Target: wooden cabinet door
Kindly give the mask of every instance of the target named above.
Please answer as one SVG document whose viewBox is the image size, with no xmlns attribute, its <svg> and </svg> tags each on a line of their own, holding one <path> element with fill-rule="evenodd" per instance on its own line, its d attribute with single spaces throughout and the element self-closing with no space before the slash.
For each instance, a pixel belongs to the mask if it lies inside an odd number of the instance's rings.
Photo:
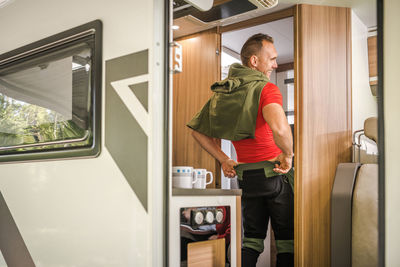
<svg viewBox="0 0 400 267">
<path fill-rule="evenodd" d="M 330 267 L 330 208 L 331 194 L 336 168 L 340 162 L 351 162 L 351 72 L 351 10 L 346 8 L 323 6 L 299 5 L 296 14 L 296 53 L 297 57 L 295 61 L 296 99 L 295 110 L 296 126 L 295 171 L 296 175 L 295 194 L 295 255 L 297 267 Z"/>
<path fill-rule="evenodd" d="M 182 73 L 174 74 L 173 81 L 173 166 L 192 166 L 196 168 L 204 168 L 213 172 L 214 176 L 214 182 L 207 186 L 212 188 L 216 186 L 215 181 L 220 181 L 220 167 L 217 161 L 199 146 L 191 135 L 191 130 L 186 125 L 190 120 L 203 106 L 212 94 L 209 86 L 220 79 L 220 57 L 218 52 L 220 49 L 220 34 L 217 34 L 215 29 L 203 32 L 174 40 L 182 45 L 183 68 Z"/>
</svg>

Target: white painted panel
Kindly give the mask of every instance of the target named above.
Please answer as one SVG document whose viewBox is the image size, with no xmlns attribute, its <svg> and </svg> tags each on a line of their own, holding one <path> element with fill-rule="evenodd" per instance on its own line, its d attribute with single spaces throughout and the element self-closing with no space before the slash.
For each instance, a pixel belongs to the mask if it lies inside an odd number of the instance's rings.
<svg viewBox="0 0 400 267">
<path fill-rule="evenodd" d="M 166 197 L 165 190 L 168 180 L 165 172 L 167 159 L 165 157 L 166 154 L 164 150 L 165 144 L 165 129 L 166 125 L 164 121 L 165 86 L 164 83 L 166 73 L 164 69 L 165 65 L 164 55 L 165 31 L 165 9 L 168 4 L 163 0 L 154 0 L 152 9 L 153 11 L 153 40 L 149 55 L 149 71 L 150 75 L 149 90 L 149 112 L 151 124 L 148 126 L 152 129 L 149 141 L 149 152 L 148 154 L 149 174 L 148 186 L 149 190 L 148 194 L 149 204 L 149 214 L 152 219 L 152 227 L 150 231 L 150 237 L 152 244 L 149 248 L 152 253 L 148 253 L 149 262 L 148 266 L 163 266 L 165 262 L 166 251 L 165 242 L 166 233 L 165 229 L 166 215 Z"/>
<path fill-rule="evenodd" d="M 112 2 L 104 0 L 87 0 L 83 1 L 75 0 L 64 1 L 38 0 L 33 1 L 29 0 L 15 0 L 0 10 L 0 30 L 2 38 L 0 49 L 0 54 L 52 35 L 80 25 L 96 19 L 103 20 L 103 58 L 105 60 L 148 48 L 152 37 L 152 33 L 151 29 L 153 16 L 152 1 L 130 0 L 117 0 Z"/>
<path fill-rule="evenodd" d="M 0 267 L 7 267 L 7 265 L 2 254 L 1 249 L 0 251 Z"/>
<path fill-rule="evenodd" d="M 154 183 L 153 179 L 162 181 L 161 160 L 164 157 L 154 154 L 161 153 L 163 125 L 162 118 L 163 88 L 160 83 L 153 85 L 153 75 L 158 75 L 162 82 L 163 60 L 162 56 L 163 46 L 163 19 L 161 15 L 164 11 L 162 5 L 153 8 L 153 1 L 127 0 L 116 0 L 112 2 L 103 0 L 68 1 L 38 0 L 14 0 L 0 10 L 0 54 L 7 52 L 22 46 L 97 19 L 103 21 L 103 83 L 104 79 L 104 61 L 143 50 L 149 49 L 149 114 L 152 124 L 147 127 L 157 129 L 157 143 L 151 129 L 149 139 L 149 159 L 149 209 L 147 213 L 106 149 L 102 145 L 102 153 L 99 158 L 61 160 L 42 162 L 0 164 L 0 189 L 6 200 L 11 212 L 31 255 L 37 266 L 151 266 L 153 262 L 160 263 L 162 254 L 162 237 L 152 237 L 152 229 L 158 230 L 154 234 L 162 234 L 163 219 L 159 216 L 153 221 L 152 213 L 155 206 L 162 206 L 162 183 Z M 154 23 L 153 18 L 157 13 L 158 33 L 153 32 Z M 152 251 L 153 243 L 157 243 L 158 251 Z M 164 214 L 159 207 L 157 215 Z M 102 119 L 104 123 L 104 98 Z M 104 84 L 101 92 L 104 96 Z M 158 170 L 151 170 L 155 165 Z M 151 190 L 158 190 L 155 195 Z M 152 114 L 153 110 L 157 111 L 156 115 Z M 155 56 L 153 50 L 158 49 Z M 128 100 L 128 105 L 133 104 Z"/>
<path fill-rule="evenodd" d="M 399 190 L 400 186 L 399 159 L 400 144 L 399 140 L 400 124 L 400 106 L 399 101 L 400 97 L 399 82 L 399 71 L 400 53 L 399 49 L 400 37 L 400 18 L 399 14 L 400 6 L 400 1 L 394 0 L 385 0 L 383 4 L 384 8 L 384 22 L 383 20 L 384 30 L 384 88 L 385 144 L 385 235 L 385 262 L 386 266 L 399 266 L 400 262 L 399 244 L 400 236 L 400 216 L 399 209 L 400 197 Z"/>
<path fill-rule="evenodd" d="M 205 11 L 210 10 L 213 5 L 214 0 L 184 0 L 188 3 L 192 5 L 201 11 Z"/>
<path fill-rule="evenodd" d="M 128 87 L 130 86 L 149 81 L 149 76 L 148 74 L 122 80 L 111 82 L 111 84 L 114 89 L 120 97 L 140 126 L 145 133 L 149 135 L 151 130 L 149 126 L 150 122 L 148 113 L 145 108 L 135 94 L 132 94 L 131 89 Z"/>
<path fill-rule="evenodd" d="M 277 60 L 278 64 L 293 62 L 294 55 L 293 26 L 293 17 L 287 18 L 271 22 L 255 26 L 233 31 L 222 33 L 222 45 L 240 54 L 241 49 L 246 40 L 251 36 L 258 33 L 262 33 L 270 35 L 274 40 L 274 44 L 278 53 L 278 57 Z"/>
<path fill-rule="evenodd" d="M 368 33 L 368 29 L 352 10 L 352 126 L 353 132 L 364 128 L 364 120 L 370 117 L 377 116 L 377 102 L 375 97 L 371 93 L 369 82 L 368 57 L 367 37 Z"/>
<path fill-rule="evenodd" d="M 9 208 L 31 255 L 37 266 L 146 266 L 148 249 L 149 219 L 146 212 L 107 151 L 103 150 L 101 157 L 96 159 L 58 161 L 37 163 L 7 164 L 1 166 L 2 174 L 0 181 L 0 187 Z"/>
</svg>

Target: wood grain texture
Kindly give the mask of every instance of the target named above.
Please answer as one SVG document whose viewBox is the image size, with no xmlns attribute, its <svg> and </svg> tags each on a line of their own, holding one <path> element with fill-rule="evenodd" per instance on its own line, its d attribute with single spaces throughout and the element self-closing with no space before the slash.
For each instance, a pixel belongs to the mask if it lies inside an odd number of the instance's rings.
<svg viewBox="0 0 400 267">
<path fill-rule="evenodd" d="M 242 242 L 241 238 L 242 234 L 242 229 L 241 224 L 242 226 L 241 201 L 241 196 L 237 196 L 236 199 L 236 257 L 237 267 L 241 267 L 241 250 Z M 233 255 L 233 253 L 230 254 Z"/>
<path fill-rule="evenodd" d="M 222 33 L 230 31 L 242 29 L 262 24 L 289 17 L 293 16 L 294 8 L 290 7 L 292 8 L 289 8 L 272 13 L 257 17 L 244 21 L 220 27 L 219 28 L 219 32 Z"/>
<path fill-rule="evenodd" d="M 225 239 L 223 238 L 221 239 L 212 240 L 197 242 L 189 243 L 187 248 L 188 254 L 188 267 L 225 267 Z"/>
<path fill-rule="evenodd" d="M 351 49 L 351 17 L 350 9 L 344 8 L 321 6 L 299 5 L 295 17 L 296 50 L 295 55 L 295 119 L 295 154 L 296 182 L 295 197 L 295 258 L 297 267 L 326 267 L 330 266 L 330 204 L 333 181 L 337 165 L 341 162 L 350 162 L 351 158 Z"/>
<path fill-rule="evenodd" d="M 377 36 L 370 36 L 372 37 L 368 37 L 367 41 L 368 45 L 368 53 L 369 71 L 369 77 L 375 77 L 378 75 L 377 68 Z"/>
<path fill-rule="evenodd" d="M 304 259 L 303 250 L 303 243 L 302 245 L 303 235 L 301 229 L 302 225 L 301 221 L 302 215 L 298 212 L 302 210 L 301 206 L 303 203 L 301 202 L 302 198 L 300 196 L 300 185 L 301 181 L 300 179 L 301 167 L 299 164 L 301 157 L 295 155 L 299 154 L 301 141 L 299 137 L 300 135 L 300 129 L 299 124 L 301 120 L 298 115 L 298 111 L 300 100 L 299 83 L 300 79 L 299 78 L 301 74 L 299 66 L 299 24 L 299 4 L 294 7 L 293 21 L 294 39 L 294 113 L 295 111 L 294 120 L 294 152 L 295 156 L 294 159 L 295 175 L 294 198 L 294 262 L 296 267 L 304 266 L 302 260 Z"/>
<path fill-rule="evenodd" d="M 214 0 L 213 5 L 213 7 L 223 4 L 227 3 L 228 2 L 233 1 L 231 0 Z"/>
<path fill-rule="evenodd" d="M 287 70 L 293 70 L 294 68 L 294 64 L 293 62 L 289 62 L 291 63 L 279 64 L 277 69 L 276 70 L 277 74 L 279 72 L 289 71 Z"/>
<path fill-rule="evenodd" d="M 220 60 L 215 51 L 220 49 L 220 34 L 216 34 L 216 30 L 211 30 L 192 35 L 180 39 L 174 40 L 182 45 L 183 72 L 173 75 L 173 166 L 192 166 L 196 168 L 204 168 L 213 172 L 214 177 L 214 182 L 206 187 L 211 188 L 215 188 L 219 183 L 215 181 L 220 181 L 220 167 L 217 161 L 204 150 L 200 146 L 191 135 L 191 131 L 186 125 L 190 120 L 202 107 L 207 101 L 212 94 L 210 87 L 213 83 L 220 79 Z"/>
</svg>

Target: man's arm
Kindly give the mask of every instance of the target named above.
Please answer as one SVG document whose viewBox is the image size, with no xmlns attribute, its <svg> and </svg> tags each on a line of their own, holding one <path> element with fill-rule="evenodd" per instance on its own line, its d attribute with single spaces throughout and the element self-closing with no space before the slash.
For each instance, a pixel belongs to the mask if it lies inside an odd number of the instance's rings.
<svg viewBox="0 0 400 267">
<path fill-rule="evenodd" d="M 204 149 L 212 156 L 220 162 L 223 171 L 225 176 L 231 178 L 235 177 L 236 173 L 233 167 L 238 164 L 234 161 L 235 160 L 230 159 L 221 149 L 220 147 L 214 139 L 210 137 L 200 133 L 196 131 L 192 131 L 192 135 L 194 138 L 201 146 Z"/>
<path fill-rule="evenodd" d="M 290 170 L 292 162 L 293 152 L 293 142 L 291 130 L 282 107 L 282 106 L 276 103 L 271 103 L 264 106 L 262 110 L 263 116 L 265 120 L 268 124 L 272 131 L 274 140 L 277 146 L 282 150 L 282 154 L 279 155 L 277 159 L 281 164 L 274 169 L 275 172 L 286 173 Z"/>
</svg>

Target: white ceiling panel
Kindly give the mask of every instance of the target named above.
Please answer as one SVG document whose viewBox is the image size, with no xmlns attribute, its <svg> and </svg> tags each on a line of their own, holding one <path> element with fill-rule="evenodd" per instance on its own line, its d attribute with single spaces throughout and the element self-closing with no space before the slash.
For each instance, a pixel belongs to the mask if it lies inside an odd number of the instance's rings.
<svg viewBox="0 0 400 267">
<path fill-rule="evenodd" d="M 278 54 L 278 64 L 293 62 L 294 54 L 293 22 L 293 18 L 292 17 L 279 20 L 260 25 L 235 31 L 227 32 L 222 34 L 222 45 L 234 51 L 239 54 L 242 47 L 246 40 L 251 36 L 258 33 L 262 33 L 267 34 L 273 37 L 275 46 L 277 50 Z"/>
</svg>

